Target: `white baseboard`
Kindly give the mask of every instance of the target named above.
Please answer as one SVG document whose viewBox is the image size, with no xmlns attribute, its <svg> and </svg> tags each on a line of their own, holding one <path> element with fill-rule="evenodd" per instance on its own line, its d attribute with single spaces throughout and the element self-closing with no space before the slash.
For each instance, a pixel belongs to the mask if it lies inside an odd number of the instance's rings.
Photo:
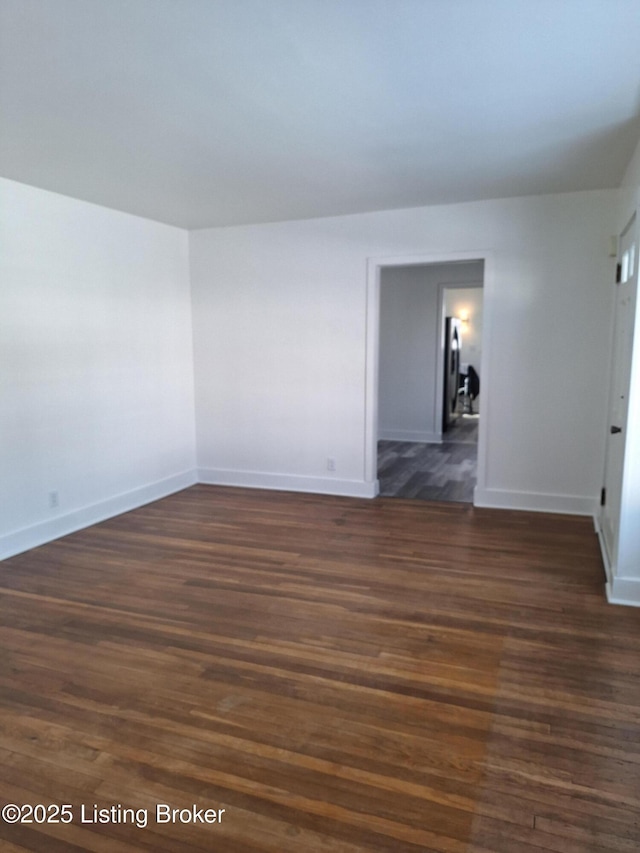
<svg viewBox="0 0 640 853">
<path fill-rule="evenodd" d="M 599 513 L 594 513 L 594 524 L 598 537 L 606 578 L 606 594 L 608 602 L 613 604 L 640 607 L 640 579 L 616 577 L 600 523 Z"/>
<path fill-rule="evenodd" d="M 117 515 L 127 512 L 193 485 L 197 482 L 196 472 L 191 470 L 107 499 L 46 521 L 40 522 L 0 537 L 0 560 L 8 558 Z"/>
<path fill-rule="evenodd" d="M 13 532 L 0 537 L 0 560 L 10 557 L 167 496 L 197 483 L 311 493 L 374 499 L 379 494 L 379 481 L 348 480 L 325 477 L 314 477 L 257 472 L 205 468 L 185 472 L 40 523 Z M 535 511 L 593 516 L 597 525 L 597 499 L 489 489 L 480 489 L 476 486 L 474 504 L 479 507 Z M 615 603 L 640 604 L 640 581 L 617 579 L 613 584 L 609 570 L 607 592 L 609 599 Z"/>
<path fill-rule="evenodd" d="M 640 607 L 640 578 L 635 579 L 631 578 L 616 578 L 607 581 L 606 588 L 607 599 L 609 603 L 629 606 Z"/>
<path fill-rule="evenodd" d="M 335 478 L 315 477 L 246 471 L 200 468 L 198 472 L 198 482 L 211 485 L 220 485 L 290 491 L 353 497 L 374 498 L 378 494 L 379 484 L 377 480 L 372 482 L 353 480 L 344 480 Z"/>
<path fill-rule="evenodd" d="M 442 443 L 442 434 L 433 432 L 423 431 L 410 431 L 391 429 L 379 429 L 378 434 L 378 439 L 382 440 L 406 442 L 431 443 Z"/>
<path fill-rule="evenodd" d="M 598 502 L 595 498 L 504 490 L 492 489 L 483 489 L 476 487 L 474 494 L 474 505 L 480 507 L 532 511 L 576 515 L 595 516 Z"/>
</svg>

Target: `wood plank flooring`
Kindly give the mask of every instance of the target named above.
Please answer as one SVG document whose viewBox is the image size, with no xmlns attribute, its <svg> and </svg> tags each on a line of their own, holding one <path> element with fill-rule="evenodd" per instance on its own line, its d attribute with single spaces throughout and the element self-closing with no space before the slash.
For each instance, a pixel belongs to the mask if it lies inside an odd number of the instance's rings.
<svg viewBox="0 0 640 853">
<path fill-rule="evenodd" d="M 477 416 L 461 415 L 443 437 L 442 443 L 436 444 L 383 440 L 378 441 L 378 452 L 377 469 L 381 495 L 439 501 L 452 501 L 472 503 L 477 477 L 477 448 L 479 420 Z"/>
<path fill-rule="evenodd" d="M 363 500 L 198 486 L 0 564 L 0 804 L 70 804 L 72 823 L 0 823 L 0 849 L 9 853 L 107 853 L 217 851 L 224 853 L 425 853 L 511 853 L 635 851 L 640 850 L 640 611 L 606 605 L 597 543 L 591 520 L 392 499 Z M 175 808 L 224 809 L 219 823 L 157 823 L 155 809 L 159 803 Z M 82 823 L 82 805 L 89 819 L 95 809 L 136 809 L 148 822 Z"/>
</svg>

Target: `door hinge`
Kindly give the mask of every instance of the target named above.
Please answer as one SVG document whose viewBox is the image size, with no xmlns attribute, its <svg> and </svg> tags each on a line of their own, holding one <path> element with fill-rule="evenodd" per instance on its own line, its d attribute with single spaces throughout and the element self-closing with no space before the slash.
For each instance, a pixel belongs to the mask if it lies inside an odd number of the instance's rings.
<svg viewBox="0 0 640 853">
<path fill-rule="evenodd" d="M 603 487 L 601 490 L 600 504 L 601 506 L 605 506 L 606 502 L 606 488 Z"/>
<path fill-rule="evenodd" d="M 616 267 L 616 284 L 619 284 L 621 281 L 622 266 L 619 262 Z"/>
</svg>

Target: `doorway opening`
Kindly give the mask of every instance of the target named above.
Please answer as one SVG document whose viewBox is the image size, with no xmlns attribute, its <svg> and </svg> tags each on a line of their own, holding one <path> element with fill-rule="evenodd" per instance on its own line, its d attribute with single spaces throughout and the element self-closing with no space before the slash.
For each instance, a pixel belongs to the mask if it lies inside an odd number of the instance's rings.
<svg viewBox="0 0 640 853">
<path fill-rule="evenodd" d="M 371 345 L 368 352 L 370 404 L 367 408 L 371 446 L 370 460 L 377 494 L 426 500 L 473 502 L 476 485 L 484 487 L 484 422 L 488 409 L 482 343 L 486 333 L 483 306 L 486 258 L 477 255 L 414 263 L 385 261 L 370 268 L 368 327 Z"/>
</svg>

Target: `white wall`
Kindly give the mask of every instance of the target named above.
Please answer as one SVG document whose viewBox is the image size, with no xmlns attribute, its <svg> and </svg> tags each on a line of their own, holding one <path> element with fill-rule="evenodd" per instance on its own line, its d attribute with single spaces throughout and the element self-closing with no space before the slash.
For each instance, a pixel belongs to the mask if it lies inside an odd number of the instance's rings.
<svg viewBox="0 0 640 853">
<path fill-rule="evenodd" d="M 187 233 L 181 230 L 0 179 L 0 556 L 5 556 L 169 492 L 194 480 L 195 458 L 191 326 Z M 49 492 L 59 492 L 59 507 L 49 507 Z"/>
<path fill-rule="evenodd" d="M 380 282 L 380 306 L 378 436 L 383 439 L 432 442 L 441 440 L 441 410 L 437 403 L 437 395 L 443 393 L 436 374 L 441 365 L 437 354 L 441 346 L 442 332 L 439 286 L 446 282 L 464 282 L 482 278 L 482 265 L 471 264 L 441 264 L 382 268 Z"/>
<path fill-rule="evenodd" d="M 590 512 L 601 486 L 608 357 L 606 334 L 611 318 L 608 243 L 621 209 L 616 190 L 381 212 L 363 215 L 191 232 L 190 236 L 199 473 L 202 480 L 367 495 L 373 494 L 375 483 L 366 478 L 367 274 L 370 258 L 388 265 L 460 252 L 491 253 L 491 274 L 485 281 L 485 320 L 492 331 L 483 357 L 491 373 L 491 396 L 482 420 L 487 433 L 486 480 L 479 501 L 489 504 Z M 193 369 L 187 235 L 180 230 L 4 180 L 0 182 L 0 395 L 0 554 L 5 556 L 194 482 Z M 51 491 L 59 492 L 60 507 L 48 506 Z M 327 459 L 335 459 L 335 471 L 327 470 Z"/>
<path fill-rule="evenodd" d="M 637 198 L 640 187 L 640 141 L 639 141 L 626 169 L 621 183 L 622 191 L 620 201 L 618 208 L 618 227 L 617 234 L 622 231 L 636 209 Z"/>
<path fill-rule="evenodd" d="M 486 431 L 486 481 L 478 499 L 485 504 L 592 513 L 601 484 L 604 443 L 602 412 L 606 406 L 608 338 L 612 308 L 608 290 L 601 285 L 610 278 L 613 261 L 608 258 L 609 238 L 616 220 L 617 190 L 489 201 L 255 226 L 203 230 L 190 233 L 193 297 L 198 463 L 203 480 L 370 494 L 376 485 L 365 479 L 367 262 L 406 263 L 409 256 L 491 252 L 491 266 L 485 270 L 484 321 L 491 335 L 483 353 L 485 379 L 490 371 L 490 399 L 483 399 L 483 427 Z M 336 460 L 335 472 L 327 472 L 327 456 Z"/>
</svg>

